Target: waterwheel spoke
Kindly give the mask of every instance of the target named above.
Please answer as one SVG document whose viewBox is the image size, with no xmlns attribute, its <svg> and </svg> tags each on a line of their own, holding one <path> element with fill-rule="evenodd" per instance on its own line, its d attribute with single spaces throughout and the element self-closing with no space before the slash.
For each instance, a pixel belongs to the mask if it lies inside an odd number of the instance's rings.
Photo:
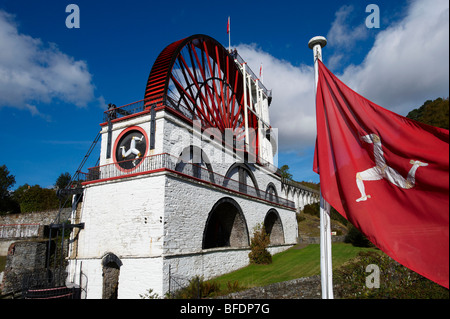
<svg viewBox="0 0 450 319">
<path fill-rule="evenodd" d="M 189 82 L 193 84 L 196 87 L 198 96 L 200 96 L 200 101 L 201 107 L 199 107 L 198 103 L 194 103 L 193 106 L 193 111 L 194 109 L 197 111 L 201 113 L 202 117 L 206 119 L 210 124 L 212 126 L 211 118 L 206 115 L 205 110 L 203 107 L 204 104 L 208 105 L 208 101 L 203 94 L 201 90 L 200 84 L 196 81 L 195 77 L 191 71 L 184 58 L 181 54 L 180 56 L 180 60 L 182 63 L 184 68 L 182 69 L 186 69 L 187 73 L 189 74 L 190 80 Z M 192 94 L 192 97 L 194 101 L 196 96 L 196 95 Z M 217 118 L 213 117 L 215 122 L 218 122 Z M 192 68 L 195 68 L 195 65 L 193 65 Z"/>
<path fill-rule="evenodd" d="M 203 129 L 210 127 L 217 127 L 223 134 L 227 128 L 232 129 L 236 140 L 241 144 L 246 135 L 245 118 L 247 117 L 249 130 L 253 130 L 248 142 L 251 152 L 257 153 L 259 141 L 258 132 L 258 120 L 255 114 L 248 107 L 246 116 L 244 104 L 249 105 L 252 98 L 251 91 L 247 86 L 243 87 L 244 77 L 238 66 L 223 46 L 215 40 L 207 36 L 198 35 L 177 41 L 167 46 L 158 57 L 150 73 L 146 89 L 145 97 L 147 101 L 166 101 L 166 106 L 174 108 L 191 120 L 199 119 Z M 244 89 L 247 90 L 247 101 L 244 101 Z M 146 107 L 150 107 L 150 102 L 146 103 Z"/>
</svg>

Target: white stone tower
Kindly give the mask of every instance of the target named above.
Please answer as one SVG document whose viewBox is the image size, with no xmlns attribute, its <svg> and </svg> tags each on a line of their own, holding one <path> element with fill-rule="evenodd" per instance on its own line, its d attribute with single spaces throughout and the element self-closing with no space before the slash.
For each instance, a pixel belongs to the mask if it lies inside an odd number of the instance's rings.
<svg viewBox="0 0 450 319">
<path fill-rule="evenodd" d="M 100 165 L 89 169 L 85 176 L 82 195 L 76 195 L 71 223 L 84 223 L 84 228 L 73 231 L 70 245 L 68 283 L 80 285 L 86 298 L 137 298 L 149 289 L 163 296 L 170 288 L 170 278 L 174 276 L 190 277 L 198 275 L 208 279 L 247 265 L 250 239 L 255 226 L 263 223 L 271 237 L 270 251 L 274 253 L 289 248 L 297 242 L 296 204 L 282 195 L 290 192 L 291 196 L 295 185 L 284 184 L 272 162 L 277 143 L 272 139 L 269 112 L 271 95 L 236 52 L 229 52 L 217 41 L 205 35 L 195 35 L 168 45 L 159 55 L 150 72 L 144 100 L 108 110 L 102 123 Z"/>
</svg>

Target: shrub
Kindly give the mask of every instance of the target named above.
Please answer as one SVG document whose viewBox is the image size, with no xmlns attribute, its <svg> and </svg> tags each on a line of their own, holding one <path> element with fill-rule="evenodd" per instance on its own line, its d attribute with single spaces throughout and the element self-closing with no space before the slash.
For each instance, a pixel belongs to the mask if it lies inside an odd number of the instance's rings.
<svg viewBox="0 0 450 319">
<path fill-rule="evenodd" d="M 314 204 L 309 204 L 304 206 L 303 212 L 306 214 L 307 214 L 318 217 L 319 219 L 320 215 L 320 203 L 312 203 Z"/>
<path fill-rule="evenodd" d="M 205 283 L 203 276 L 195 276 L 190 279 L 188 286 L 166 296 L 166 298 L 173 299 L 197 299 L 209 297 L 217 295 L 220 291 L 220 286 L 218 282 L 212 281 L 206 281 Z"/>
<path fill-rule="evenodd" d="M 246 289 L 247 287 L 241 286 L 237 280 L 233 282 L 229 281 L 226 284 L 226 288 L 220 289 L 220 283 L 212 280 L 208 281 L 204 281 L 203 276 L 193 276 L 189 281 L 188 286 L 171 293 L 167 293 L 165 296 L 166 299 L 195 299 L 208 298 L 215 297 L 228 294 Z M 143 299 L 159 299 L 160 297 L 157 293 L 152 293 L 152 289 L 149 289 L 147 294 L 141 295 L 139 296 Z"/>
<path fill-rule="evenodd" d="M 143 299 L 160 299 L 160 296 L 156 293 L 153 292 L 153 289 L 148 289 L 146 293 L 142 294 L 139 294 L 140 298 Z"/>
<path fill-rule="evenodd" d="M 306 220 L 306 216 L 305 218 L 301 213 L 296 213 L 296 219 L 298 223 L 302 222 L 302 221 Z"/>
<path fill-rule="evenodd" d="M 357 228 L 350 224 L 349 229 L 348 227 L 348 232 L 345 238 L 345 243 L 351 243 L 353 246 L 358 247 L 372 247 L 374 246 Z"/>
<path fill-rule="evenodd" d="M 270 243 L 270 237 L 266 232 L 264 227 L 262 224 L 258 224 L 254 229 L 253 235 L 250 246 L 251 250 L 249 254 L 250 263 L 255 264 L 268 264 L 272 263 L 272 257 L 270 253 L 267 248 Z"/>
<path fill-rule="evenodd" d="M 396 262 L 388 256 L 380 252 L 371 251 L 369 252 L 360 252 L 357 258 L 334 271 L 335 292 L 340 298 L 347 299 L 422 299 L 426 298 L 441 299 L 449 299 L 449 290 L 440 286 Z M 378 266 L 380 271 L 380 288 L 370 288 L 366 287 L 366 279 L 370 272 L 366 272 L 366 267 L 371 264 Z"/>
</svg>

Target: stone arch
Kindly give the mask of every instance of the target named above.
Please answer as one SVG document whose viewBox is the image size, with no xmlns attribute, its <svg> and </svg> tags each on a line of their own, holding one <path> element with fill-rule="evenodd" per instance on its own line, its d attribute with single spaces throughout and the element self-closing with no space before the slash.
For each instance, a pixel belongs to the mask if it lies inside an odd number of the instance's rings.
<svg viewBox="0 0 450 319">
<path fill-rule="evenodd" d="M 279 203 L 279 200 L 277 190 L 275 185 L 271 182 L 269 182 L 266 188 L 265 199 L 270 201 L 273 202 Z"/>
<path fill-rule="evenodd" d="M 233 198 L 224 197 L 215 203 L 209 214 L 204 228 L 202 248 L 204 249 L 220 247 L 245 247 L 249 246 L 249 237 L 247 225 L 244 215 L 241 208 L 237 202 Z"/>
<path fill-rule="evenodd" d="M 238 184 L 239 191 L 246 194 L 250 193 L 251 194 L 255 193 L 256 197 L 260 197 L 259 187 L 256 179 L 251 169 L 248 164 L 244 163 L 235 163 L 230 166 L 225 175 L 223 186 L 228 187 L 228 185 L 232 176 L 237 173 L 238 177 L 239 186 Z M 249 177 L 253 185 L 254 192 L 247 189 L 247 177 Z"/>
<path fill-rule="evenodd" d="M 182 150 L 178 158 L 178 161 L 175 167 L 175 171 L 187 174 L 197 178 L 202 179 L 209 178 L 209 182 L 215 183 L 214 178 L 214 173 L 212 168 L 211 163 L 205 152 L 199 147 L 194 145 L 190 145 Z M 203 169 L 201 168 L 206 168 L 207 172 Z"/>
<path fill-rule="evenodd" d="M 289 197 L 292 191 L 291 187 L 287 186 L 285 188 L 285 195 L 286 199 L 290 200 L 289 199 Z"/>
<path fill-rule="evenodd" d="M 264 220 L 264 227 L 266 231 L 266 232 L 270 237 L 270 244 L 272 245 L 276 245 L 283 244 L 285 243 L 283 226 L 281 220 L 281 219 L 277 210 L 272 208 L 267 213 Z"/>
<path fill-rule="evenodd" d="M 102 272 L 103 280 L 102 299 L 117 299 L 118 295 L 118 291 L 120 270 L 122 263 L 116 255 L 112 253 L 107 253 L 102 259 Z"/>
</svg>

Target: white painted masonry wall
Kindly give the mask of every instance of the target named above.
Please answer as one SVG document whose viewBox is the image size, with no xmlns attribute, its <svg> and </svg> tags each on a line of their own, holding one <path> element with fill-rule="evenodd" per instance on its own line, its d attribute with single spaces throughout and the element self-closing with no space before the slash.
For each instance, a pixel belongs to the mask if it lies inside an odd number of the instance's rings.
<svg viewBox="0 0 450 319">
<path fill-rule="evenodd" d="M 108 253 L 112 253 L 119 257 L 123 264 L 120 269 L 119 286 L 119 298 L 139 298 L 139 294 L 144 294 L 149 287 L 154 287 L 155 292 L 162 293 L 162 258 L 164 203 L 164 193 L 165 175 L 157 174 L 147 175 L 88 185 L 85 190 L 81 215 L 81 219 L 85 224 L 85 228 L 79 233 L 77 257 L 78 266 L 82 261 L 82 272 L 88 276 L 87 298 L 102 298 L 102 258 Z"/>
<path fill-rule="evenodd" d="M 276 253 L 288 248 L 296 243 L 298 233 L 295 212 L 263 201 L 258 201 L 216 188 L 201 185 L 193 181 L 169 175 L 166 181 L 165 204 L 164 261 L 164 272 L 168 273 L 168 265 L 170 264 L 172 274 L 189 278 L 195 275 L 199 275 L 207 279 L 238 269 L 247 265 L 249 261 L 248 256 L 249 248 L 217 248 L 202 250 L 203 234 L 205 230 L 207 218 L 215 203 L 225 197 L 233 198 L 242 209 L 246 222 L 250 240 L 255 226 L 264 222 L 264 218 L 271 208 L 277 209 L 283 226 L 285 245 L 271 248 L 271 253 Z M 168 289 L 168 282 L 164 281 L 164 290 Z"/>
<path fill-rule="evenodd" d="M 189 278 L 195 275 L 200 275 L 208 279 L 247 265 L 249 249 L 221 248 L 202 250 L 203 235 L 209 213 L 216 202 L 224 197 L 233 198 L 242 208 L 250 237 L 254 227 L 263 221 L 270 208 L 278 210 L 283 227 L 286 244 L 294 245 L 297 240 L 297 225 L 294 211 L 271 205 L 263 201 L 257 201 L 217 188 L 213 188 L 194 181 L 181 178 L 172 173 L 157 173 L 148 175 L 95 184 L 86 188 L 81 217 L 86 227 L 79 233 L 77 264 L 88 278 L 87 291 L 87 298 L 102 298 L 102 258 L 108 253 L 112 253 L 119 257 L 123 264 L 120 269 L 118 298 L 138 298 L 150 288 L 161 296 L 168 290 L 168 264 L 172 267 L 172 274 Z M 290 247 L 290 245 L 271 248 L 272 252 L 278 252 Z"/>
<path fill-rule="evenodd" d="M 86 298 L 101 298 L 103 289 L 102 258 L 109 253 L 115 254 L 121 261 L 118 298 L 139 298 L 151 288 L 156 294 L 163 295 L 168 289 L 168 270 L 170 264 L 172 274 L 189 278 L 195 275 L 200 275 L 208 279 L 242 267 L 248 264 L 249 247 L 243 248 L 226 248 L 202 249 L 202 241 L 208 216 L 216 202 L 225 197 L 230 197 L 238 203 L 243 212 L 250 238 L 255 226 L 263 222 L 268 211 L 273 208 L 278 212 L 283 226 L 285 245 L 269 248 L 272 254 L 288 248 L 297 242 L 297 223 L 294 211 L 243 195 L 182 177 L 174 173 L 160 172 L 95 183 L 85 186 L 80 218 L 86 225 L 79 233 L 76 259 L 69 261 L 69 282 L 79 283 L 78 275 L 83 272 L 82 285 L 86 290 Z M 156 113 L 156 126 L 155 149 L 146 155 L 159 154 L 165 152 L 178 157 L 184 148 L 192 144 L 192 128 L 174 116 L 162 110 Z M 124 129 L 134 125 L 142 127 L 150 138 L 150 114 L 114 123 L 112 134 L 112 153 L 116 139 Z M 279 177 L 255 165 L 252 169 L 261 191 L 265 191 L 269 182 L 274 184 L 280 197 L 284 195 Z M 234 162 L 229 160 L 224 161 L 221 153 L 210 147 L 208 156 L 215 173 L 224 175 Z M 112 163 L 113 158 L 106 160 L 107 126 L 103 130 L 101 149 L 101 165 Z"/>
</svg>

